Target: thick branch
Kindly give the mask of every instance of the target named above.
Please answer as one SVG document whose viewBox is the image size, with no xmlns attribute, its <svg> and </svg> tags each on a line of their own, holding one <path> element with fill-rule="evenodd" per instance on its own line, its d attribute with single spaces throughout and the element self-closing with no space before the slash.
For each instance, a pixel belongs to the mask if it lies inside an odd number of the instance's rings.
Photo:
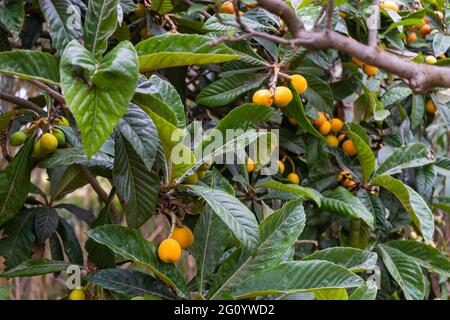
<svg viewBox="0 0 450 320">
<path fill-rule="evenodd" d="M 18 105 L 24 108 L 32 110 L 38 113 L 39 113 L 43 110 L 40 107 L 33 103 L 29 101 L 16 96 L 15 95 L 0 91 L 0 100 L 4 100 L 13 104 Z"/>
<path fill-rule="evenodd" d="M 443 87 L 450 88 L 450 68 L 415 63 L 398 57 L 376 47 L 370 47 L 336 32 L 330 30 L 326 30 L 319 32 L 310 32 L 305 30 L 295 15 L 294 11 L 288 7 L 285 3 L 280 0 L 258 0 L 258 3 L 267 10 L 280 16 L 285 22 L 294 38 L 293 40 L 278 38 L 277 42 L 290 46 L 300 45 L 312 50 L 335 49 L 354 57 L 364 62 L 378 67 L 388 72 L 395 74 L 404 79 L 415 93 L 425 93 L 436 87 Z"/>
<path fill-rule="evenodd" d="M 34 80 L 30 80 L 30 84 L 31 83 L 38 88 L 46 92 L 54 99 L 60 103 L 60 104 L 65 105 L 65 100 L 64 96 L 59 93 L 55 90 L 44 84 L 38 81 Z"/>
</svg>

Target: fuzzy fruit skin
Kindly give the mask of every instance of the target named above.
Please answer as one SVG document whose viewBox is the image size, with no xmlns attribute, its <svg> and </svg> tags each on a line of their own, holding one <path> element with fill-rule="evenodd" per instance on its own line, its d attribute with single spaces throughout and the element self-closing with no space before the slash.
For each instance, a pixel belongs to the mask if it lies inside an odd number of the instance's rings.
<svg viewBox="0 0 450 320">
<path fill-rule="evenodd" d="M 317 112 L 318 117 L 317 119 L 313 119 L 312 122 L 315 126 L 321 126 L 327 119 L 324 113 L 319 111 L 320 112 Z"/>
<path fill-rule="evenodd" d="M 331 124 L 331 130 L 336 133 L 340 131 L 343 127 L 344 123 L 343 121 L 337 118 L 333 118 L 330 122 Z"/>
<path fill-rule="evenodd" d="M 347 140 L 342 144 L 342 148 L 345 153 L 349 156 L 351 157 L 356 155 L 357 152 L 355 147 L 352 141 L 351 140 Z"/>
<path fill-rule="evenodd" d="M 42 151 L 40 140 L 37 140 L 34 145 L 33 148 L 32 157 L 39 159 L 40 159 L 44 158 L 46 154 Z"/>
<path fill-rule="evenodd" d="M 60 116 L 58 120 L 57 119 L 56 124 L 60 125 L 61 126 L 68 126 L 70 125 L 68 119 L 63 116 Z"/>
<path fill-rule="evenodd" d="M 178 262 L 181 256 L 181 247 L 179 243 L 175 240 L 170 238 L 161 242 L 158 248 L 158 255 L 161 260 L 162 261 L 166 263 L 174 263 Z"/>
<path fill-rule="evenodd" d="M 145 5 L 141 3 L 139 3 L 136 5 L 135 12 L 136 17 L 141 18 L 145 16 L 146 10 Z"/>
<path fill-rule="evenodd" d="M 24 132 L 21 131 L 17 131 L 10 135 L 9 142 L 10 145 L 13 146 L 19 146 L 23 144 L 26 140 L 27 136 Z"/>
<path fill-rule="evenodd" d="M 252 102 L 256 104 L 264 105 L 269 107 L 272 106 L 273 102 L 273 98 L 271 93 L 269 90 L 265 89 L 262 89 L 255 92 L 252 98 Z"/>
<path fill-rule="evenodd" d="M 46 153 L 47 154 L 54 152 L 57 148 L 58 144 L 58 140 L 57 139 L 53 134 L 49 133 L 44 133 L 40 139 L 40 145 L 42 152 Z"/>
<path fill-rule="evenodd" d="M 416 41 L 417 39 L 417 34 L 414 32 L 412 32 L 408 34 L 406 39 L 407 43 L 411 43 Z"/>
<path fill-rule="evenodd" d="M 325 136 L 328 135 L 331 130 L 331 123 L 329 121 L 325 121 L 325 123 L 324 121 L 320 127 L 319 128 L 319 132 L 320 130 L 321 134 Z"/>
<path fill-rule="evenodd" d="M 193 174 L 188 176 L 184 179 L 183 183 L 185 184 L 189 184 L 193 185 L 197 184 L 198 180 L 198 174 L 196 173 Z"/>
<path fill-rule="evenodd" d="M 253 172 L 255 167 L 255 166 L 254 162 L 252 158 L 248 158 L 247 161 L 247 166 L 246 164 L 247 172 L 249 173 Z"/>
<path fill-rule="evenodd" d="M 369 76 L 375 76 L 378 72 L 378 68 L 374 66 L 366 64 L 365 64 L 363 68 L 364 73 Z"/>
<path fill-rule="evenodd" d="M 431 28 L 429 24 L 425 24 L 419 27 L 419 32 L 420 32 L 422 36 L 426 36 L 427 35 L 431 32 Z"/>
<path fill-rule="evenodd" d="M 300 182 L 300 178 L 296 173 L 292 172 L 288 174 L 287 179 L 294 184 L 299 184 Z"/>
<path fill-rule="evenodd" d="M 338 147 L 339 143 L 339 140 L 333 135 L 330 135 L 326 136 L 326 138 L 328 142 L 329 145 L 333 147 Z"/>
<path fill-rule="evenodd" d="M 223 3 L 221 7 L 221 12 L 232 14 L 234 13 L 234 7 L 232 2 L 231 1 L 227 1 Z"/>
<path fill-rule="evenodd" d="M 181 226 L 183 227 L 175 227 L 172 234 L 171 238 L 178 242 L 181 248 L 184 249 L 190 248 L 194 240 L 194 237 L 192 232 L 191 229 L 186 226 Z"/>
<path fill-rule="evenodd" d="M 64 133 L 60 130 L 59 129 L 55 129 L 53 132 L 53 134 L 56 138 L 58 142 L 58 147 L 60 147 L 64 146 L 66 141 Z"/>
<path fill-rule="evenodd" d="M 292 100 L 293 99 L 293 95 L 290 89 L 284 86 L 279 86 L 275 88 L 274 99 L 275 104 L 279 107 L 284 107 L 288 105 Z"/>
<path fill-rule="evenodd" d="M 436 113 L 437 109 L 436 105 L 434 103 L 431 99 L 429 99 L 426 104 L 426 112 L 433 114 Z"/>
<path fill-rule="evenodd" d="M 86 298 L 86 296 L 84 292 L 81 288 L 75 288 L 77 289 L 72 290 L 70 294 L 69 295 L 68 299 L 71 300 L 85 300 Z"/>
<path fill-rule="evenodd" d="M 291 79 L 291 83 L 299 94 L 304 94 L 302 93 L 306 92 L 308 86 L 307 81 L 304 77 L 298 74 L 294 74 L 296 75 L 292 75 Z"/>
<path fill-rule="evenodd" d="M 437 61 L 436 57 L 432 56 L 433 55 L 429 55 L 425 57 L 425 62 L 428 64 L 435 64 Z"/>
<path fill-rule="evenodd" d="M 360 60 L 355 57 L 352 57 L 352 62 L 358 66 L 361 67 L 364 65 L 364 62 Z"/>
<path fill-rule="evenodd" d="M 279 169 L 279 171 L 282 175 L 283 174 L 285 170 L 285 166 L 283 162 L 279 160 L 277 160 L 278 165 Z"/>
<path fill-rule="evenodd" d="M 289 125 L 290 123 L 292 126 L 296 126 L 298 125 L 298 121 L 292 118 L 288 118 Z"/>
<path fill-rule="evenodd" d="M 391 1 L 385 1 L 380 4 L 380 7 L 386 10 L 387 9 L 389 9 L 395 12 L 397 12 L 399 11 L 399 7 L 398 6 L 395 2 Z"/>
</svg>

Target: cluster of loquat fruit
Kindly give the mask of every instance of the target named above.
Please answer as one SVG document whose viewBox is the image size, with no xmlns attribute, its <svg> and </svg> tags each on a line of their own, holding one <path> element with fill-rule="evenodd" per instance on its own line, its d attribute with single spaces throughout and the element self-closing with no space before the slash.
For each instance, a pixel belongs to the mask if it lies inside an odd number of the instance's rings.
<svg viewBox="0 0 450 320">
<path fill-rule="evenodd" d="M 341 171 L 337 177 L 338 182 L 344 187 L 352 191 L 357 187 L 358 183 L 352 176 L 349 172 L 345 171 Z"/>
<path fill-rule="evenodd" d="M 189 227 L 182 225 L 174 228 L 171 235 L 166 239 L 161 242 L 158 248 L 158 255 L 161 261 L 165 263 L 174 263 L 178 262 L 181 257 L 182 249 L 187 249 L 193 244 L 194 238 L 193 234 Z"/>
<path fill-rule="evenodd" d="M 29 126 L 21 130 L 12 133 L 9 138 L 9 145 L 16 147 L 22 145 L 33 131 L 38 128 L 42 129 L 43 133 L 34 143 L 32 155 L 34 158 L 41 159 L 47 155 L 52 153 L 59 147 L 63 147 L 66 142 L 65 134 L 62 130 L 52 127 L 47 118 L 40 118 Z M 68 121 L 65 117 L 61 116 L 56 118 L 53 123 L 62 126 L 70 126 Z"/>
<path fill-rule="evenodd" d="M 193 185 L 197 184 L 198 180 L 203 178 L 208 170 L 210 169 L 212 165 L 212 161 L 208 161 L 210 160 L 206 161 L 201 165 L 197 171 L 190 175 L 185 178 L 183 182 L 185 184 L 189 184 Z"/>
</svg>

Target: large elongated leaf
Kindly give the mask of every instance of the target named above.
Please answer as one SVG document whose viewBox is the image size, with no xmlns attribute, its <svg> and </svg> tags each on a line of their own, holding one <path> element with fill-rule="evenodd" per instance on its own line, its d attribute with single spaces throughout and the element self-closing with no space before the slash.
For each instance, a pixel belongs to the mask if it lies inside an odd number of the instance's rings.
<svg viewBox="0 0 450 320">
<path fill-rule="evenodd" d="M 373 227 L 374 225 L 374 217 L 370 211 L 368 211 L 366 207 L 348 190 L 342 187 L 338 187 L 333 190 L 328 190 L 323 193 L 324 196 L 321 200 L 322 208 L 326 210 L 334 213 L 341 216 L 352 219 L 362 219 L 368 226 Z"/>
<path fill-rule="evenodd" d="M 367 281 L 365 285 L 356 289 L 354 291 L 349 298 L 349 300 L 375 300 L 377 293 L 378 288 L 377 287 L 375 282 L 373 281 Z"/>
<path fill-rule="evenodd" d="M 308 83 L 308 88 L 304 95 L 308 101 L 308 105 L 310 105 L 316 109 L 323 111 L 329 114 L 333 114 L 333 107 L 334 99 L 333 92 L 329 84 L 317 77 L 311 74 L 303 73 L 303 77 L 304 76 Z"/>
<path fill-rule="evenodd" d="M 143 265 L 155 274 L 161 280 L 180 292 L 183 296 L 187 294 L 187 288 L 180 272 L 171 264 L 166 264 L 160 261 L 157 254 L 157 247 L 142 237 L 139 231 L 116 225 L 105 225 L 96 228 L 88 232 L 89 237 L 97 242 L 105 245 L 115 252 L 125 258 L 130 259 Z"/>
<path fill-rule="evenodd" d="M 364 283 L 363 279 L 356 275 L 352 272 L 342 267 L 326 261 L 295 261 L 283 263 L 270 269 L 261 272 L 253 276 L 247 278 L 234 293 L 239 298 L 246 298 L 274 294 L 304 292 L 314 292 L 318 290 L 325 289 L 354 288 L 361 287 Z"/>
<path fill-rule="evenodd" d="M 57 50 L 60 55 L 70 42 L 75 39 L 79 39 L 82 37 L 81 16 L 79 11 L 74 8 L 70 0 L 39 0 L 41 11 L 49 25 L 49 29 L 52 39 L 52 44 Z"/>
<path fill-rule="evenodd" d="M 373 268 L 376 264 L 377 258 L 377 254 L 373 252 L 347 247 L 333 247 L 318 251 L 317 251 L 311 255 L 304 257 L 301 261 L 318 260 L 325 260 L 342 266 L 354 272 L 357 272 Z"/>
<path fill-rule="evenodd" d="M 156 296 L 165 299 L 175 299 L 177 298 L 163 283 L 149 275 L 136 270 L 114 269 L 104 269 L 88 276 L 87 280 L 96 284 L 105 289 L 109 290 L 132 297 L 141 296 Z"/>
<path fill-rule="evenodd" d="M 44 207 L 40 207 L 36 210 L 35 219 L 35 230 L 37 241 L 42 244 L 55 232 L 59 222 L 59 217 L 57 212 L 54 207 L 46 206 Z"/>
<path fill-rule="evenodd" d="M 319 192 L 314 189 L 293 184 L 285 184 L 275 181 L 270 181 L 258 185 L 258 187 L 274 189 L 298 195 L 307 199 L 313 200 L 320 208 L 321 205 L 321 200 L 322 196 Z"/>
<path fill-rule="evenodd" d="M 222 265 L 217 274 L 210 292 L 211 298 L 220 298 L 223 293 L 239 290 L 241 283 L 250 276 L 258 272 L 269 268 L 275 265 L 286 257 L 287 253 L 302 232 L 305 225 L 305 215 L 301 200 L 292 200 L 284 205 L 281 209 L 275 211 L 270 215 L 261 223 L 260 228 L 261 240 L 257 247 L 255 256 L 252 256 L 249 252 L 242 248 L 235 251 Z"/>
<path fill-rule="evenodd" d="M 92 157 L 106 140 L 127 110 L 138 80 L 138 65 L 136 52 L 130 42 L 122 42 L 112 50 L 98 63 L 89 51 L 74 40 L 67 47 L 61 59 L 60 70 L 63 93 L 81 131 L 81 135 L 88 159 Z"/>
<path fill-rule="evenodd" d="M 84 265 L 84 259 L 82 250 L 79 242 L 74 231 L 72 226 L 62 218 L 59 218 L 59 224 L 57 230 L 61 238 L 62 242 L 64 246 L 64 250 L 69 259 L 70 262 L 80 265 Z"/>
<path fill-rule="evenodd" d="M 23 1 L 17 0 L 11 0 L 9 1 L 3 1 L 0 5 L 0 26 L 12 33 L 13 37 L 17 37 L 22 28 L 24 20 L 24 10 Z"/>
<path fill-rule="evenodd" d="M 5 266 L 7 270 L 18 265 L 27 259 L 31 257 L 33 244 L 35 240 L 34 227 L 34 219 L 35 209 L 22 209 L 17 216 L 6 224 L 6 226 L 3 230 L 3 236 L 0 242 L 0 254 L 5 260 Z"/>
<path fill-rule="evenodd" d="M 244 74 L 237 74 L 217 80 L 204 88 L 197 97 L 196 102 L 210 107 L 217 107 L 226 105 L 234 101 L 246 93 L 260 87 L 267 77 L 267 74 L 258 74 L 246 73 Z"/>
<path fill-rule="evenodd" d="M 404 254 L 415 260 L 418 264 L 425 268 L 429 269 L 446 277 L 450 277 L 450 261 L 448 257 L 447 257 L 437 249 L 424 243 L 415 241 L 407 240 L 396 240 L 385 243 L 384 246 L 388 246 L 396 249 L 400 251 Z"/>
<path fill-rule="evenodd" d="M 222 220 L 246 249 L 252 252 L 256 250 L 259 240 L 258 224 L 254 215 L 249 209 L 236 198 L 226 192 L 219 190 L 215 190 L 207 187 L 190 185 L 187 187 L 190 191 L 204 199 L 212 209 Z"/>
<path fill-rule="evenodd" d="M 210 208 L 207 206 L 197 222 L 194 232 L 194 240 L 192 251 L 196 261 L 196 267 L 197 271 L 196 278 L 198 285 L 199 291 L 203 292 L 208 284 L 211 282 L 211 278 L 227 245 L 227 241 L 230 237 L 231 233 L 218 215 L 214 214 Z"/>
<path fill-rule="evenodd" d="M 372 182 L 375 185 L 381 186 L 392 193 L 402 204 L 411 217 L 414 224 L 421 232 L 425 240 L 432 240 L 434 229 L 434 224 L 432 212 L 426 203 L 420 195 L 410 187 L 403 183 L 403 182 L 388 175 L 382 175 L 375 178 Z"/>
<path fill-rule="evenodd" d="M 114 185 L 119 193 L 125 201 L 126 204 L 124 209 L 126 214 L 127 222 L 129 226 L 135 228 L 139 227 L 147 221 L 154 213 L 159 193 L 159 177 L 157 173 L 148 169 L 143 161 L 133 148 L 132 143 L 124 138 L 121 132 L 116 132 L 115 153 L 116 155 L 113 172 L 113 179 Z"/>
<path fill-rule="evenodd" d="M 17 50 L 16 51 L 0 52 L 0 72 L 6 74 L 14 75 L 22 79 L 33 79 L 45 82 L 52 85 L 59 85 L 59 68 L 57 59 L 52 55 L 39 51 Z"/>
<path fill-rule="evenodd" d="M 113 34 L 117 26 L 118 20 L 117 12 L 119 0 L 99 0 L 95 1 L 89 1 L 88 9 L 85 18 L 84 33 L 84 37 L 86 48 L 92 53 L 94 57 L 99 57 L 104 53 L 107 47 L 109 37 Z"/>
<path fill-rule="evenodd" d="M 351 131 L 351 126 L 346 126 L 350 130 L 349 134 L 357 152 L 357 156 L 360 163 L 363 174 L 364 180 L 367 181 L 369 180 L 375 168 L 376 163 L 376 159 L 371 148 L 363 138 L 355 132 Z"/>
<path fill-rule="evenodd" d="M 152 169 L 158 148 L 159 142 L 157 136 L 157 129 L 151 118 L 141 109 L 134 105 L 130 105 L 128 110 L 124 117 L 119 123 L 120 131 L 122 135 L 131 145 L 135 151 L 141 158 L 148 170 Z"/>
<path fill-rule="evenodd" d="M 402 170 L 407 168 L 420 167 L 430 163 L 434 162 L 434 158 L 429 155 L 429 149 L 426 145 L 419 143 L 413 143 L 399 148 L 392 153 L 377 169 L 374 176 L 378 176 L 383 174 L 388 175 L 399 173 Z"/>
<path fill-rule="evenodd" d="M 35 134 L 29 137 L 23 146 L 10 163 L 6 170 L 0 172 L 0 226 L 15 216 L 23 205 L 30 189 L 31 165 L 31 156 L 34 144 Z"/>
<path fill-rule="evenodd" d="M 390 274 L 402 289 L 407 300 L 420 300 L 424 298 L 425 292 L 425 283 L 423 274 L 419 264 L 413 259 L 404 254 L 397 249 L 384 245 L 378 245 L 383 261 Z"/>
<path fill-rule="evenodd" d="M 149 79 L 150 80 L 140 83 L 136 90 L 133 100 L 139 105 L 142 105 L 147 107 L 160 116 L 164 118 L 176 126 L 182 128 L 186 126 L 186 119 L 183 102 L 172 84 L 156 75 L 152 75 Z"/>
<path fill-rule="evenodd" d="M 51 261 L 44 259 L 31 259 L 24 262 L 12 269 L 2 274 L 0 274 L 0 278 L 23 277 L 29 277 L 33 276 L 66 271 L 69 266 L 73 265 L 73 263 L 66 262 L 62 261 Z"/>
<path fill-rule="evenodd" d="M 212 39 L 208 37 L 199 35 L 190 35 L 186 34 L 168 35 L 164 35 L 152 37 L 139 43 L 136 47 L 139 57 L 140 72 L 142 73 L 157 69 L 196 64 L 220 63 L 237 59 L 241 57 L 232 50 L 224 45 L 220 45 L 210 46 Z"/>
</svg>

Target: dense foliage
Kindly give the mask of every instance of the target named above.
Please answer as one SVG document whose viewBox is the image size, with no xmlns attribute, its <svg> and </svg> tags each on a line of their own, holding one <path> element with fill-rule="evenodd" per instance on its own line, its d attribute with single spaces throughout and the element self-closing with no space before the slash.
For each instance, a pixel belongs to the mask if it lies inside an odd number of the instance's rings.
<svg viewBox="0 0 450 320">
<path fill-rule="evenodd" d="M 401 78 L 333 49 L 315 51 L 276 40 L 293 38 L 282 19 L 251 0 L 230 2 L 162 0 L 146 1 L 118 0 L 2 0 L 0 4 L 0 98 L 3 102 L 0 117 L 2 159 L 0 175 L 0 255 L 4 258 L 2 278 L 25 277 L 52 273 L 64 280 L 68 266 L 76 265 L 82 270 L 81 287 L 65 291 L 69 299 L 261 299 L 448 299 L 450 264 L 448 256 L 450 197 L 450 161 L 449 155 L 450 95 L 446 88 L 437 88 L 425 94 L 415 94 Z M 450 23 L 449 4 L 443 0 L 383 2 L 380 6 L 380 28 L 376 36 L 379 48 L 419 64 L 427 63 L 447 67 L 450 38 L 447 34 Z M 287 2 L 307 30 L 330 28 L 359 42 L 367 43 L 371 1 L 334 1 L 334 5 L 304 0 Z M 72 201 L 72 194 L 87 185 L 98 195 L 99 206 L 85 207 Z M 27 96 L 9 93 L 2 80 L 27 82 L 39 90 L 37 95 Z M 227 141 L 214 141 L 212 132 L 224 133 L 234 129 L 235 135 Z M 255 156 L 250 153 L 251 146 L 264 140 L 264 149 Z M 233 163 L 213 161 L 236 151 Z M 266 175 L 262 172 L 271 163 L 276 165 L 275 174 Z M 35 177 L 37 171 L 45 172 L 45 183 Z M 88 229 L 87 233 L 78 232 L 80 226 Z M 185 159 L 177 162 L 174 154 Z"/>
</svg>

